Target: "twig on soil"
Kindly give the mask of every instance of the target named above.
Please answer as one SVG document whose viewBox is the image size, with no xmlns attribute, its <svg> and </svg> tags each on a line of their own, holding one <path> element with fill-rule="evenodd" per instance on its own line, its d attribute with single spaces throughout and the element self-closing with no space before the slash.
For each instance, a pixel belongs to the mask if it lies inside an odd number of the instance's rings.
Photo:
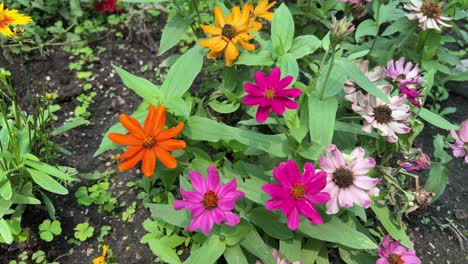
<svg viewBox="0 0 468 264">
<path fill-rule="evenodd" d="M 466 242 L 468 245 L 468 240 L 464 234 L 459 230 L 453 222 L 447 221 L 450 223 L 446 224 L 442 224 L 439 219 L 436 218 L 432 216 L 431 217 L 438 226 L 439 224 L 439 226 L 442 231 L 446 228 L 447 228 L 454 233 L 459 243 L 460 248 L 464 251 L 466 251 L 465 244 Z"/>
</svg>

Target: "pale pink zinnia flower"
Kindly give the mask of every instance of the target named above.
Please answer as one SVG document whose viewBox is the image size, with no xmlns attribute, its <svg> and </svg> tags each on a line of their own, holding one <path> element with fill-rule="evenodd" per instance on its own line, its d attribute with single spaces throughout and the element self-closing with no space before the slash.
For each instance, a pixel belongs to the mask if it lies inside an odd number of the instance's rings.
<svg viewBox="0 0 468 264">
<path fill-rule="evenodd" d="M 256 84 L 252 83 L 246 83 L 244 86 L 245 92 L 249 94 L 243 98 L 243 104 L 249 106 L 259 105 L 256 115 L 257 122 L 262 123 L 269 117 L 270 109 L 276 114 L 281 115 L 284 113 L 286 108 L 291 109 L 298 109 L 298 103 L 288 98 L 295 98 L 300 96 L 302 92 L 301 90 L 296 88 L 286 89 L 293 80 L 293 76 L 287 76 L 281 79 L 281 72 L 280 68 L 273 68 L 269 74 L 267 77 L 264 73 L 259 71 L 255 72 L 254 77 Z"/>
<path fill-rule="evenodd" d="M 262 186 L 262 190 L 269 194 L 273 198 L 266 202 L 265 206 L 267 210 L 272 210 L 281 209 L 282 213 L 287 215 L 287 224 L 290 230 L 295 230 L 299 226 L 301 213 L 311 222 L 317 225 L 323 223 L 323 219 L 314 206 L 314 204 L 323 204 L 327 202 L 330 197 L 328 193 L 322 191 L 326 184 L 326 174 L 323 172 L 316 172 L 313 163 L 307 162 L 304 166 L 304 173 L 301 175 L 297 165 L 292 159 L 286 162 L 281 162 L 279 167 L 273 169 L 273 176 L 279 184 L 266 184 Z"/>
<path fill-rule="evenodd" d="M 364 118 L 364 122 L 363 131 L 370 133 L 374 127 L 380 131 L 382 136 L 386 137 L 389 142 L 394 142 L 398 141 L 397 133 L 400 134 L 407 134 L 410 130 L 408 119 L 411 115 L 410 106 L 406 104 L 406 96 L 402 95 L 390 97 L 390 103 L 387 103 L 372 95 L 369 95 L 369 99 L 365 106 L 355 104 L 351 105 L 353 110 Z"/>
<path fill-rule="evenodd" d="M 420 27 L 424 30 L 432 28 L 436 30 L 441 31 L 439 24 L 448 27 L 452 26 L 444 22 L 452 20 L 453 19 L 442 15 L 442 6 L 446 3 L 442 2 L 438 2 L 415 0 L 411 0 L 412 3 L 404 4 L 404 8 L 411 12 L 406 16 L 411 20 L 418 20 Z"/>
<path fill-rule="evenodd" d="M 238 224 L 240 220 L 238 216 L 232 213 L 236 205 L 236 201 L 244 197 L 244 193 L 237 190 L 236 178 L 224 185 L 221 184 L 218 170 L 213 166 L 208 167 L 208 175 L 206 181 L 199 172 L 195 171 L 190 172 L 189 177 L 195 192 L 188 192 L 180 187 L 180 192 L 184 200 L 176 200 L 173 207 L 177 210 L 186 209 L 191 211 L 192 220 L 190 225 L 185 229 L 192 231 L 196 231 L 199 227 L 205 235 L 208 236 L 214 224 L 220 225 L 222 221 L 229 226 L 234 226 Z"/>
<path fill-rule="evenodd" d="M 378 87 L 383 90 L 388 89 L 389 91 L 390 87 L 385 83 L 381 83 L 386 77 L 384 68 L 379 66 L 374 68 L 369 71 L 369 61 L 367 60 L 360 62 L 355 59 L 354 64 L 360 68 L 360 69 L 369 80 L 371 82 Z M 354 82 L 348 78 L 344 85 L 343 89 L 345 93 L 345 98 L 352 103 L 356 103 L 361 104 L 368 100 L 368 96 L 367 92 Z"/>
<path fill-rule="evenodd" d="M 405 247 L 401 245 L 399 241 L 393 241 L 390 235 L 386 235 L 383 240 L 382 244 L 377 251 L 380 258 L 377 260 L 376 264 L 421 264 L 421 260 L 416 256 L 416 252 Z"/>
<path fill-rule="evenodd" d="M 409 60 L 405 65 L 405 58 L 401 57 L 398 61 L 391 60 L 387 63 L 387 67 L 384 72 L 398 85 L 410 84 L 420 83 L 423 79 L 419 72 L 419 66 L 417 63 L 413 68 L 413 63 Z"/>
<path fill-rule="evenodd" d="M 453 151 L 453 156 L 457 158 L 461 157 L 465 157 L 464 161 L 468 164 L 468 120 L 466 120 L 461 123 L 459 132 L 457 133 L 454 128 L 450 129 L 450 131 L 455 141 L 453 144 L 449 144 Z"/>
<path fill-rule="evenodd" d="M 365 150 L 360 147 L 352 151 L 350 155 L 351 159 L 346 159 L 341 151 L 335 145 L 331 144 L 326 148 L 326 156 L 321 156 L 319 163 L 321 169 L 327 173 L 327 184 L 324 190 L 329 193 L 331 198 L 326 205 L 326 214 L 336 214 L 341 207 L 346 208 L 350 208 L 355 204 L 362 207 L 367 208 L 371 205 L 371 201 L 370 196 L 379 196 L 379 189 L 375 186 L 379 183 L 379 179 L 366 176 L 367 173 L 375 167 L 376 163 L 373 158 L 364 158 Z"/>
<path fill-rule="evenodd" d="M 302 264 L 302 262 L 300 261 L 291 262 L 286 259 L 281 259 L 279 255 L 279 253 L 277 249 L 273 249 L 272 254 L 277 264 Z M 258 261 L 257 259 L 256 264 L 264 264 L 259 260 Z"/>
</svg>

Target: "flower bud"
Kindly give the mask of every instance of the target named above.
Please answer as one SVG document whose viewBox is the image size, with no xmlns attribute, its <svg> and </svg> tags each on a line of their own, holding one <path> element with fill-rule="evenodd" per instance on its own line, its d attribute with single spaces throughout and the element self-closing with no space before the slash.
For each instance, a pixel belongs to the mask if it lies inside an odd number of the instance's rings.
<svg viewBox="0 0 468 264">
<path fill-rule="evenodd" d="M 336 45 L 340 43 L 355 30 L 355 28 L 353 24 L 348 22 L 347 17 L 345 17 L 339 20 L 337 20 L 335 16 L 332 16 L 332 23 L 330 27 L 330 31 L 331 35 L 330 36 L 332 44 L 332 45 Z"/>
</svg>

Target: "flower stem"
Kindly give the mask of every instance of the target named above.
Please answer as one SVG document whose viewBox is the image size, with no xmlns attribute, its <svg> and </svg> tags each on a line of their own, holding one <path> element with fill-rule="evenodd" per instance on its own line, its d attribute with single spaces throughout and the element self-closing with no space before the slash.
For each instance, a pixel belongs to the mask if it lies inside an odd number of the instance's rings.
<svg viewBox="0 0 468 264">
<path fill-rule="evenodd" d="M 382 2 L 380 1 L 378 1 L 377 11 L 375 19 L 377 26 L 377 34 L 373 40 L 370 50 L 368 54 L 368 58 L 371 59 L 371 56 L 376 44 L 378 32 L 379 32 L 380 24 L 379 26 L 380 20 L 380 8 L 382 4 Z"/>
<path fill-rule="evenodd" d="M 335 63 L 335 48 L 336 47 L 332 46 L 332 53 L 330 59 L 330 64 L 328 68 L 324 83 L 323 84 L 322 91 L 321 89 L 320 99 L 323 100 L 330 76 Z"/>
<path fill-rule="evenodd" d="M 288 131 L 281 122 L 278 115 L 275 113 L 274 112 L 274 117 L 276 121 L 281 128 L 282 131 L 290 141 L 295 142 L 295 139 L 290 135 Z"/>
</svg>

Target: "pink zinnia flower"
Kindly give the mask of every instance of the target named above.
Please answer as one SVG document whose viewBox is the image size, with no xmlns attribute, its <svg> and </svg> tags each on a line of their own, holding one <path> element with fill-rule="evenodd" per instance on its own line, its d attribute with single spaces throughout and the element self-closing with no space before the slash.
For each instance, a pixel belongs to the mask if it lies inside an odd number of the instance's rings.
<svg viewBox="0 0 468 264">
<path fill-rule="evenodd" d="M 410 3 L 404 4 L 404 8 L 411 12 L 407 15 L 408 19 L 413 20 L 418 20 L 420 27 L 424 30 L 432 28 L 436 30 L 441 31 L 440 25 L 448 27 L 453 27 L 443 21 L 451 21 L 453 19 L 442 15 L 442 8 L 445 3 L 441 2 L 427 0 L 423 1 L 419 0 L 411 0 Z"/>
<path fill-rule="evenodd" d="M 302 264 L 302 262 L 300 261 L 291 262 L 286 259 L 281 259 L 279 255 L 279 253 L 277 249 L 273 249 L 272 254 L 277 264 Z M 257 259 L 256 264 L 264 264 L 259 260 L 258 261 Z"/>
<path fill-rule="evenodd" d="M 365 151 L 362 147 L 357 148 L 350 153 L 351 159 L 346 159 L 340 150 L 335 145 L 331 144 L 326 148 L 326 156 L 321 156 L 319 163 L 321 169 L 327 173 L 327 184 L 324 190 L 329 193 L 331 198 L 326 205 L 327 209 L 326 214 L 336 214 L 341 207 L 346 208 L 350 208 L 355 204 L 368 209 L 371 204 L 370 196 L 379 196 L 379 189 L 375 186 L 379 183 L 379 179 L 366 176 L 367 173 L 375 167 L 376 163 L 373 158 L 364 158 Z"/>
<path fill-rule="evenodd" d="M 457 158 L 461 157 L 465 157 L 465 163 L 468 163 L 468 119 L 461 123 L 459 132 L 457 133 L 454 129 L 450 129 L 451 134 L 455 140 L 454 144 L 449 144 L 453 151 L 453 156 Z"/>
<path fill-rule="evenodd" d="M 380 131 L 382 136 L 387 137 L 388 142 L 394 142 L 398 141 L 397 133 L 400 134 L 407 134 L 410 130 L 408 119 L 411 115 L 410 106 L 406 104 L 406 96 L 404 95 L 390 97 L 390 102 L 389 104 L 372 95 L 369 95 L 369 99 L 366 105 L 362 106 L 357 104 L 352 104 L 352 109 L 359 114 L 365 119 L 365 124 L 363 128 L 363 131 L 370 133 L 374 127 Z"/>
<path fill-rule="evenodd" d="M 418 85 L 416 88 L 412 88 L 408 85 L 403 85 L 399 87 L 399 90 L 400 94 L 404 94 L 409 102 L 415 106 L 419 108 L 421 107 L 421 102 L 417 99 L 424 97 L 421 93 L 421 89 L 422 91 L 424 87 Z"/>
<path fill-rule="evenodd" d="M 316 172 L 313 164 L 308 162 L 304 166 L 304 173 L 301 175 L 297 165 L 292 159 L 286 162 L 281 162 L 279 166 L 273 170 L 273 176 L 279 184 L 266 184 L 262 186 L 262 190 L 269 194 L 273 198 L 266 202 L 265 206 L 267 210 L 272 210 L 281 209 L 282 213 L 287 215 L 287 224 L 290 230 L 295 230 L 299 226 L 300 218 L 300 214 L 304 215 L 311 222 L 318 225 L 323 223 L 323 219 L 314 207 L 314 204 L 325 204 L 330 198 L 329 193 L 321 192 L 326 184 L 326 174 L 323 172 Z"/>
<path fill-rule="evenodd" d="M 419 171 L 428 169 L 431 165 L 431 163 L 430 156 L 427 154 L 422 152 L 418 152 L 415 158 L 410 160 L 407 162 L 402 162 L 401 161 L 400 166 L 409 171 Z"/>
<path fill-rule="evenodd" d="M 401 57 L 398 61 L 391 60 L 387 63 L 387 67 L 385 71 L 388 77 L 390 77 L 396 84 L 400 85 L 412 83 L 419 83 L 424 80 L 419 73 L 419 66 L 417 63 L 413 68 L 413 63 L 409 61 L 405 64 L 405 58 Z"/>
<path fill-rule="evenodd" d="M 376 264 L 421 264 L 421 260 L 416 256 L 416 252 L 405 247 L 401 245 L 399 241 L 393 241 L 390 235 L 386 235 L 383 241 L 381 246 L 378 250 L 378 254 L 380 258 L 377 260 Z"/>
<path fill-rule="evenodd" d="M 199 227 L 207 237 L 214 224 L 221 224 L 223 221 L 226 225 L 233 226 L 238 225 L 240 218 L 231 212 L 235 207 L 236 201 L 244 197 L 244 193 L 237 190 L 236 178 L 224 185 L 221 184 L 218 170 L 213 166 L 208 167 L 208 175 L 206 181 L 199 172 L 195 171 L 190 172 L 189 177 L 195 192 L 188 192 L 180 187 L 180 192 L 184 200 L 176 200 L 173 207 L 177 210 L 186 209 L 191 211 L 192 220 L 190 225 L 185 229 L 192 231 L 196 231 Z"/>
<path fill-rule="evenodd" d="M 114 12 L 116 9 L 116 4 L 117 0 L 103 0 L 96 3 L 96 9 L 99 13 L 110 12 Z"/>
<path fill-rule="evenodd" d="M 301 96 L 302 90 L 294 88 L 290 89 L 284 89 L 290 85 L 293 80 L 293 76 L 287 76 L 280 80 L 281 72 L 280 68 L 273 68 L 269 74 L 270 75 L 266 77 L 264 73 L 259 71 L 255 72 L 254 77 L 256 84 L 250 83 L 246 83 L 244 86 L 245 91 L 249 94 L 243 98 L 243 104 L 250 106 L 260 105 L 259 106 L 256 116 L 257 122 L 262 123 L 267 119 L 270 111 L 270 109 L 276 114 L 281 115 L 284 113 L 286 108 L 291 109 L 298 109 L 298 103 L 288 98 L 295 98 Z"/>
</svg>

